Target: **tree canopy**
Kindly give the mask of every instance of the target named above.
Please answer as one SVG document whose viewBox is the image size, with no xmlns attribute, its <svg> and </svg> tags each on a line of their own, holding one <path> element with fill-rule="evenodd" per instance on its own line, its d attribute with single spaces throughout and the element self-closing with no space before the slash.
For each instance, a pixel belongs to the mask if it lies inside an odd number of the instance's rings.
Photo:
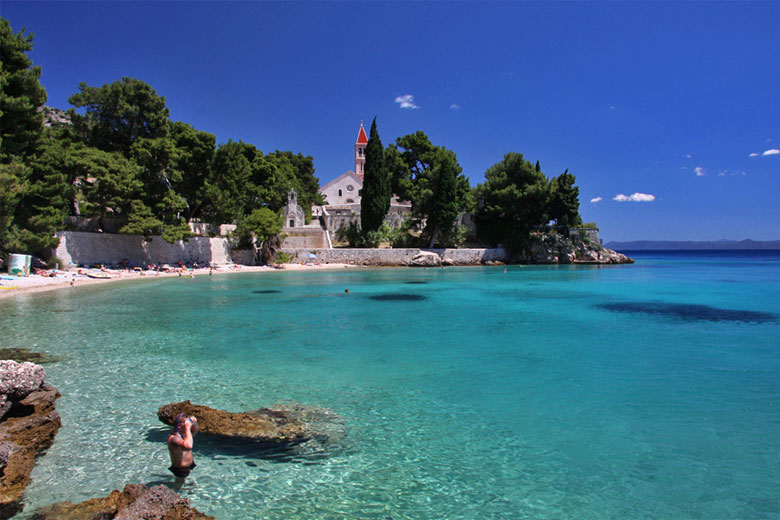
<svg viewBox="0 0 780 520">
<path fill-rule="evenodd" d="M 468 179 L 463 175 L 455 154 L 446 148 L 433 145 L 429 139 L 421 130 L 413 134 L 399 137 L 394 145 L 390 145 L 385 151 L 385 157 L 391 176 L 392 190 L 402 199 L 410 201 L 412 205 L 412 217 L 418 224 L 423 226 L 422 238 L 432 246 L 441 241 L 443 245 L 449 245 L 450 234 L 454 227 L 454 221 L 458 214 L 466 208 L 471 194 L 471 189 Z"/>
<path fill-rule="evenodd" d="M 578 189 L 574 185 L 575 177 L 567 171 L 557 178 L 550 180 L 542 173 L 538 160 L 535 165 L 524 159 L 523 154 L 511 152 L 505 155 L 502 161 L 490 167 L 485 173 L 485 182 L 476 187 L 475 196 L 478 208 L 476 212 L 477 235 L 482 240 L 493 245 L 502 243 L 511 250 L 522 249 L 532 229 L 545 225 L 552 219 L 568 231 L 568 227 L 581 223 L 578 212 Z"/>
</svg>

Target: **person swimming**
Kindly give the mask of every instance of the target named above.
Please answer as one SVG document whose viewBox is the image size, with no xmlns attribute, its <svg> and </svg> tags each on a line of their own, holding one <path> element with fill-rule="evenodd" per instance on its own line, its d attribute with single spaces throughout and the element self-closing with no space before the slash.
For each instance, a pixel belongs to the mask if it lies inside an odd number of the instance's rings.
<svg viewBox="0 0 780 520">
<path fill-rule="evenodd" d="M 174 430 L 169 436 L 167 442 L 172 465 L 168 469 L 178 478 L 182 479 L 188 476 L 191 470 L 197 466 L 194 462 L 192 453 L 193 443 L 193 434 L 197 432 L 197 419 L 194 417 L 187 417 L 181 413 L 175 417 L 173 426 Z"/>
</svg>

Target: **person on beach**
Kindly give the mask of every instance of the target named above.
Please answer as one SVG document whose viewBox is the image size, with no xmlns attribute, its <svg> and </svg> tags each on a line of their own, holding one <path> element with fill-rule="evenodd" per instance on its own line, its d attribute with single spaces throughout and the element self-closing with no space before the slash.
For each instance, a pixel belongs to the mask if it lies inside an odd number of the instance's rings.
<svg viewBox="0 0 780 520">
<path fill-rule="evenodd" d="M 177 478 L 177 482 L 183 481 L 196 466 L 194 462 L 192 453 L 193 443 L 193 435 L 197 430 L 197 419 L 194 417 L 188 417 L 180 413 L 175 417 L 173 426 L 174 430 L 168 438 L 167 443 L 172 465 L 168 468 Z"/>
</svg>

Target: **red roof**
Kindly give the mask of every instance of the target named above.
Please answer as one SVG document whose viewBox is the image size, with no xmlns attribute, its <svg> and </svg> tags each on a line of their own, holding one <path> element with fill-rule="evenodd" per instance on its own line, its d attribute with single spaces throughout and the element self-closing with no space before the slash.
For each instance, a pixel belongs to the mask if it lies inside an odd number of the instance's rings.
<svg viewBox="0 0 780 520">
<path fill-rule="evenodd" d="M 366 144 L 369 142 L 362 124 L 361 125 L 356 143 L 357 144 Z"/>
</svg>

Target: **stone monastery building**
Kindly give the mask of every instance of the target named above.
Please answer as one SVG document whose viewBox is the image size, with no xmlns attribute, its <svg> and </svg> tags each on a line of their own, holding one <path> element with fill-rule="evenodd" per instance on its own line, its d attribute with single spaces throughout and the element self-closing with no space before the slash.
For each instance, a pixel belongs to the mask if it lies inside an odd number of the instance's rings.
<svg viewBox="0 0 780 520">
<path fill-rule="evenodd" d="M 327 206 L 335 206 L 349 204 L 360 204 L 362 192 L 364 174 L 365 158 L 365 151 L 368 140 L 361 120 L 359 132 L 354 147 L 354 170 L 347 171 L 320 188 L 320 192 L 326 199 Z"/>
<path fill-rule="evenodd" d="M 360 206 L 362 193 L 367 144 L 368 140 L 362 121 L 361 122 L 357 138 L 354 144 L 354 170 L 350 170 L 337 177 L 320 188 L 320 193 L 326 198 L 326 205 L 320 210 L 313 208 L 314 214 L 320 214 L 323 218 L 326 229 L 333 233 L 341 227 L 360 220 Z M 399 228 L 406 216 L 411 212 L 411 204 L 405 201 L 401 201 L 394 195 L 391 200 L 391 206 L 385 220 L 391 228 Z"/>
<path fill-rule="evenodd" d="M 309 225 L 303 223 L 303 211 L 297 203 L 297 195 L 292 191 L 288 196 L 288 204 L 284 211 L 285 223 L 282 231 L 286 236 L 284 247 L 313 248 L 332 247 L 332 242 L 339 228 L 348 226 L 352 222 L 360 222 L 362 189 L 368 140 L 362 121 L 354 146 L 354 170 L 347 171 L 321 187 L 319 192 L 325 197 L 326 205 L 312 207 L 312 221 Z M 392 228 L 399 228 L 411 210 L 411 203 L 399 201 L 397 197 L 393 196 L 388 214 L 384 221 Z"/>
</svg>

